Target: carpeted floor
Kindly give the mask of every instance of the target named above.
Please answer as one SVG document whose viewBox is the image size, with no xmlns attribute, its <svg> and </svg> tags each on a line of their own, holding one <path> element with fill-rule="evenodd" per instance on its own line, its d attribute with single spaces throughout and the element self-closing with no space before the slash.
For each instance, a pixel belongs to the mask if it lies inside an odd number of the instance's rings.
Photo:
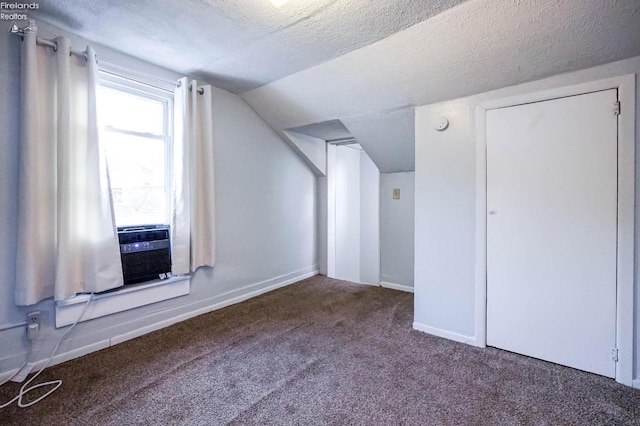
<svg viewBox="0 0 640 426">
<path fill-rule="evenodd" d="M 310 279 L 51 368 L 42 375 L 49 379 L 62 378 L 65 384 L 49 398 L 31 408 L 19 409 L 14 406 L 0 411 L 0 425 L 214 425 L 223 424 L 448 425 L 521 424 L 560 425 L 640 424 L 640 391 L 617 384 L 613 380 L 495 349 L 481 349 L 412 331 L 413 294 L 343 282 L 317 276 Z M 11 383 L 0 388 L 0 401 L 6 401 L 18 391 L 19 385 Z"/>
</svg>

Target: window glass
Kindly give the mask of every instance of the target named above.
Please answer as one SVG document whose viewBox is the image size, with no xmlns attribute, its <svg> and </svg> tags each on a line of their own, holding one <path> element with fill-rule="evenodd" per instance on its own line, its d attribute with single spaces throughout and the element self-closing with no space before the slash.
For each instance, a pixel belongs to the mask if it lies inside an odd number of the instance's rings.
<svg viewBox="0 0 640 426">
<path fill-rule="evenodd" d="M 107 149 L 107 153 L 116 219 L 118 226 L 165 223 L 167 216 L 165 184 L 166 184 L 166 152 L 164 140 L 144 138 L 136 136 L 105 132 L 104 140 Z"/>
<path fill-rule="evenodd" d="M 123 130 L 156 135 L 162 135 L 164 128 L 164 105 L 162 101 L 139 96 L 114 88 L 102 86 L 100 94 L 100 113 L 102 121 L 101 125 L 115 128 Z"/>
<path fill-rule="evenodd" d="M 145 93 L 141 85 L 132 83 L 132 87 L 128 87 L 120 81 L 116 84 L 108 80 L 103 80 L 98 101 L 99 120 L 102 126 L 101 135 L 106 151 L 117 227 L 158 224 L 167 224 L 169 220 L 168 198 L 171 194 L 169 179 L 172 163 L 169 155 L 171 144 L 169 120 L 170 115 L 171 97 L 168 93 L 163 97 L 154 92 Z"/>
</svg>

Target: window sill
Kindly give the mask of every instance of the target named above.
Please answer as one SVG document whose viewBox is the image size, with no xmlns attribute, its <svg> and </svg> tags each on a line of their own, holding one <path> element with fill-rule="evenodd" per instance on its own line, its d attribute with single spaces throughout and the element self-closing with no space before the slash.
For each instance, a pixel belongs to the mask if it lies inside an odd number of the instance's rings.
<svg viewBox="0 0 640 426">
<path fill-rule="evenodd" d="M 174 276 L 167 279 L 150 281 L 138 284 L 125 286 L 118 290 L 102 294 L 94 295 L 93 300 L 84 315 L 81 321 L 85 321 L 104 316 L 189 294 L 190 286 L 190 275 Z M 56 328 L 73 324 L 79 317 L 90 295 L 82 294 L 63 301 L 56 302 L 55 315 Z"/>
</svg>

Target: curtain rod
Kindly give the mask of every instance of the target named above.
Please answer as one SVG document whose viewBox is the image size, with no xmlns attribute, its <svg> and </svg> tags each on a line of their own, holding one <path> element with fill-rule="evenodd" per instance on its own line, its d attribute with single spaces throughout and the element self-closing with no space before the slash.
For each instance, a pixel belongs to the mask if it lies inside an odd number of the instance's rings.
<svg viewBox="0 0 640 426">
<path fill-rule="evenodd" d="M 103 64 L 113 68 L 119 68 L 124 70 L 128 73 L 139 75 L 157 80 L 171 86 L 175 86 L 176 82 L 166 80 L 153 76 L 136 71 L 128 69 L 124 67 L 104 61 L 98 61 L 96 56 L 96 63 Z M 156 86 L 144 81 L 137 80 L 133 78 L 121 75 L 101 68 L 99 71 L 119 77 L 122 77 L 137 81 L 137 82 L 151 86 L 157 89 L 171 93 L 172 91 L 162 87 Z M 51 47 L 54 51 L 58 51 L 58 45 L 55 41 L 38 37 L 36 37 L 36 43 L 41 46 Z M 70 48 L 70 55 L 74 55 L 89 60 L 86 52 L 74 50 Z M 23 39 L 25 34 L 21 32 L 11 32 L 11 33 L 19 36 Z"/>
<path fill-rule="evenodd" d="M 23 41 L 25 33 L 33 33 L 37 32 L 37 27 L 35 23 L 35 20 L 31 19 L 28 25 L 22 28 L 18 27 L 14 22 L 10 27 L 8 32 L 11 34 L 20 36 Z M 54 52 L 58 50 L 58 43 L 53 40 L 44 39 L 36 36 L 36 44 L 43 46 L 47 46 L 53 48 Z M 69 50 L 69 54 L 81 57 L 88 61 L 88 55 L 86 51 L 79 51 L 73 50 L 70 46 Z M 97 58 L 96 61 L 97 64 Z"/>
<path fill-rule="evenodd" d="M 124 67 L 120 65 L 115 64 L 104 61 L 100 61 L 100 64 L 106 65 L 109 68 L 118 68 L 124 70 L 126 73 L 141 76 L 145 78 L 150 78 L 168 85 L 180 87 L 180 82 L 171 81 Z M 59 50 L 57 41 L 36 37 L 36 42 L 38 45 L 51 47 L 55 51 Z M 139 82 L 167 92 L 172 92 L 165 88 L 156 86 L 144 81 L 137 80 L 128 76 L 123 76 L 112 71 L 106 70 L 101 68 L 100 71 L 109 74 L 134 80 Z M 14 23 L 10 29 L 10 34 L 19 35 L 23 40 L 25 31 L 31 27 L 26 27 L 22 29 L 18 28 Z M 86 51 L 78 51 L 71 48 L 69 50 L 70 55 L 74 55 L 88 60 L 88 56 Z M 198 89 L 199 94 L 204 94 L 204 89 L 202 88 Z M 96 63 L 98 63 L 97 56 L 96 54 Z M 192 90 L 191 84 L 188 89 Z"/>
<path fill-rule="evenodd" d="M 36 42 L 38 45 L 51 47 L 54 51 L 58 51 L 58 45 L 55 41 L 38 37 L 36 37 Z M 84 58 L 85 60 L 89 60 L 86 51 L 78 51 L 71 48 L 69 50 L 69 54 Z M 10 34 L 19 35 L 23 40 L 24 36 L 24 32 L 20 30 L 16 31 L 10 30 Z M 97 58 L 96 61 L 97 63 Z"/>
<path fill-rule="evenodd" d="M 40 38 L 38 36 L 36 39 L 36 43 L 42 46 L 47 46 L 52 47 L 54 51 L 58 51 L 58 43 L 52 40 Z M 88 56 L 86 51 L 79 51 L 69 48 L 69 54 L 81 57 L 88 61 Z M 97 57 L 96 62 L 97 64 Z"/>
</svg>

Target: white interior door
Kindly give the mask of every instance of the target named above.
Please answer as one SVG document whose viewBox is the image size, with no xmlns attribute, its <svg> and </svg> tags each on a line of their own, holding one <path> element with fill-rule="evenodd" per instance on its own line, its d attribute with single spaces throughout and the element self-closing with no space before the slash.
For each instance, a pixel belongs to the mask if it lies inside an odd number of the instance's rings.
<svg viewBox="0 0 640 426">
<path fill-rule="evenodd" d="M 615 365 L 610 352 L 615 348 L 616 290 L 617 163 L 617 117 L 612 113 L 618 90 L 616 89 L 487 111 L 487 152 L 487 344 L 496 347 L 610 377 L 615 377 Z"/>
</svg>

